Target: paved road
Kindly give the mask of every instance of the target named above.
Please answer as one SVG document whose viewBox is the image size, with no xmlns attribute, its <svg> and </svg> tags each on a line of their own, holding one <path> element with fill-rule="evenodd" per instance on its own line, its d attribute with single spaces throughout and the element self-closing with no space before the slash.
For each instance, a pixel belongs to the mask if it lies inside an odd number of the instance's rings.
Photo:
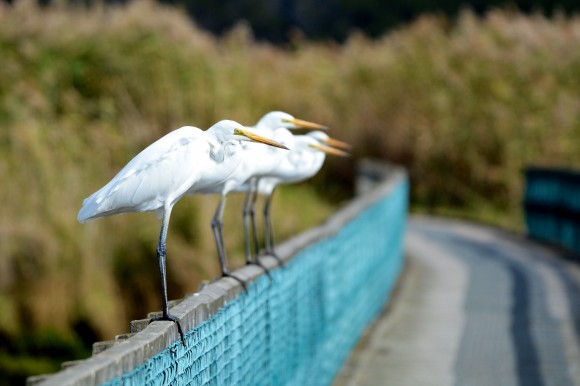
<svg viewBox="0 0 580 386">
<path fill-rule="evenodd" d="M 564 254 L 512 234 L 464 222 L 414 217 L 409 224 L 407 240 L 408 265 L 394 302 L 366 334 L 335 382 L 335 386 L 373 386 L 384 385 L 417 386 L 425 385 L 490 386 L 525 386 L 580 385 L 580 264 L 566 260 Z"/>
</svg>

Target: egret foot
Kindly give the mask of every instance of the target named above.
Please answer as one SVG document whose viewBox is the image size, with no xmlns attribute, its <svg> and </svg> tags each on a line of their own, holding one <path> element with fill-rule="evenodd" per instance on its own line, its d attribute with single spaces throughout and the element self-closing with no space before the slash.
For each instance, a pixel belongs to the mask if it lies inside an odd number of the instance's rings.
<svg viewBox="0 0 580 386">
<path fill-rule="evenodd" d="M 184 335 L 180 322 L 178 318 L 169 314 L 168 314 L 155 318 L 150 319 L 149 323 L 156 321 L 171 321 L 175 323 L 176 323 L 181 340 L 184 347 L 185 348 L 187 348 L 186 341 L 185 343 Z"/>
<path fill-rule="evenodd" d="M 262 263 L 258 261 L 252 262 L 250 261 L 249 263 L 247 260 L 246 265 L 255 265 L 261 268 L 265 273 L 269 279 L 271 281 L 272 281 L 272 277 L 268 268 L 265 267 Z"/>
<path fill-rule="evenodd" d="M 282 268 L 285 268 L 285 264 L 284 260 L 280 257 L 272 250 L 270 251 L 265 251 L 265 256 L 270 256 L 273 258 L 278 262 L 278 266 Z"/>
<path fill-rule="evenodd" d="M 228 277 L 233 279 L 240 283 L 245 293 L 248 294 L 247 284 L 243 280 L 228 272 L 222 272 L 222 277 Z"/>
</svg>

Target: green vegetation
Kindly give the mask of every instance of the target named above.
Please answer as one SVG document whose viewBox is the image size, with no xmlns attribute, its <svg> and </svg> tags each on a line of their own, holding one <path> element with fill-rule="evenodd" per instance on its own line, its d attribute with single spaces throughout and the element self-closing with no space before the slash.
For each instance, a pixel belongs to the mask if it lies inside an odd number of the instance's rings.
<svg viewBox="0 0 580 386">
<path fill-rule="evenodd" d="M 2 343 L 0 354 L 0 384 L 5 385 L 22 384 L 23 379 L 31 374 L 46 373 L 52 373 L 58 371 L 61 363 L 76 358 L 85 358 L 90 355 L 90 351 L 84 342 L 75 334 L 47 329 L 40 329 L 26 332 L 16 339 L 7 339 L 0 335 Z"/>
<path fill-rule="evenodd" d="M 141 149 L 170 130 L 187 124 L 205 128 L 223 117 L 251 125 L 266 111 L 278 109 L 336 128 L 332 135 L 355 144 L 354 160 L 330 160 L 314 183 L 284 188 L 274 206 L 280 240 L 323 220 L 347 194 L 356 158 L 368 156 L 405 164 L 412 175 L 414 207 L 423 212 L 451 213 L 517 229 L 520 225 L 521 169 L 529 164 L 580 166 L 580 19 L 549 19 L 497 11 L 480 20 L 466 11 L 453 26 L 439 18 L 427 17 L 375 41 L 354 34 L 344 45 L 310 43 L 297 39 L 285 50 L 254 42 L 247 28 L 240 26 L 219 40 L 200 31 L 179 11 L 146 2 L 108 9 L 76 10 L 49 7 L 42 10 L 22 0 L 13 8 L 0 5 L 0 202 L 0 333 L 9 344 L 0 346 L 0 371 L 17 366 L 7 357 L 31 353 L 15 343 L 42 329 L 91 343 L 95 336 L 106 339 L 127 330 L 128 320 L 159 308 L 159 280 L 154 252 L 160 224 L 153 215 L 127 214 L 80 225 L 75 218 L 83 198 L 102 186 Z M 205 196 L 184 199 L 175 208 L 169 233 L 168 273 L 170 298 L 195 290 L 201 280 L 212 278 L 218 271 L 209 223 L 218 198 Z M 225 224 L 229 251 L 241 251 L 240 196 L 232 198 Z M 37 370 L 27 361 L 15 371 L 45 371 L 42 359 Z M 60 342 L 73 356 L 79 352 L 74 343 Z M 239 265 L 241 252 L 231 257 Z"/>
</svg>

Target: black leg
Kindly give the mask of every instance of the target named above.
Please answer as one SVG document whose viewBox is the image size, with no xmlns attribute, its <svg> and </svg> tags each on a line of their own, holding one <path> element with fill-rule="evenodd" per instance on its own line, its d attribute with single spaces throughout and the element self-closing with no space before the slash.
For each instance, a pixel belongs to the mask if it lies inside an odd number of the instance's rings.
<svg viewBox="0 0 580 386">
<path fill-rule="evenodd" d="M 272 280 L 269 270 L 258 260 L 259 245 L 257 239 L 256 225 L 255 222 L 254 210 L 257 194 L 257 178 L 251 178 L 249 185 L 250 185 L 244 205 L 244 210 L 243 214 L 244 218 L 244 228 L 246 260 L 246 264 L 251 265 L 256 265 L 263 269 L 270 280 Z M 252 232 L 254 241 L 255 253 L 253 257 L 252 257 L 250 241 L 250 225 Z"/>
<path fill-rule="evenodd" d="M 266 198 L 264 206 L 264 219 L 265 241 L 265 253 L 273 257 L 278 262 L 279 266 L 284 266 L 284 261 L 276 254 L 275 249 L 275 244 L 273 231 L 273 227 L 271 219 L 271 203 L 275 189 L 275 187 L 271 192 Z"/>
<path fill-rule="evenodd" d="M 258 195 L 258 190 L 259 178 L 256 178 L 251 188 L 253 191 L 253 197 L 252 197 L 249 211 L 250 215 L 252 229 L 255 257 L 256 261 L 257 260 L 260 249 L 258 238 L 258 234 L 257 229 L 255 215 L 255 208 Z"/>
<path fill-rule="evenodd" d="M 251 248 L 250 241 L 250 212 L 250 208 L 252 199 L 253 191 L 253 178 L 250 182 L 249 190 L 248 190 L 244 204 L 243 211 L 244 238 L 245 250 L 245 260 L 247 264 L 251 264 L 253 259 L 252 258 Z"/>
<path fill-rule="evenodd" d="M 229 272 L 228 264 L 226 259 L 224 245 L 222 238 L 223 234 L 221 230 L 222 222 L 220 215 L 223 211 L 223 207 L 225 204 L 226 195 L 222 195 L 220 201 L 212 219 L 211 225 L 213 233 L 221 269 L 222 275 Z"/>
<path fill-rule="evenodd" d="M 273 192 L 267 196 L 264 205 L 264 209 L 263 213 L 264 217 L 264 234 L 265 252 L 270 253 L 272 249 L 272 240 L 271 231 L 272 233 L 270 218 L 270 208 Z"/>
<path fill-rule="evenodd" d="M 221 198 L 211 223 L 212 228 L 217 249 L 221 269 L 222 277 L 231 277 L 240 283 L 247 294 L 247 284 L 241 279 L 231 274 L 228 266 L 225 248 L 225 244 L 223 234 L 223 216 L 225 208 L 226 194 L 222 194 Z"/>
<path fill-rule="evenodd" d="M 185 343 L 184 334 L 179 319 L 169 314 L 168 307 L 167 281 L 166 278 L 166 240 L 169 220 L 172 208 L 173 207 L 167 207 L 164 212 L 157 250 L 157 254 L 161 277 L 163 314 L 161 317 L 153 319 L 150 322 L 161 320 L 171 321 L 176 323 L 183 345 L 187 348 L 186 341 Z"/>
<path fill-rule="evenodd" d="M 240 283 L 243 289 L 246 294 L 248 293 L 247 285 L 244 280 L 234 275 L 229 272 L 222 272 L 222 277 L 228 277 L 233 279 Z"/>
</svg>

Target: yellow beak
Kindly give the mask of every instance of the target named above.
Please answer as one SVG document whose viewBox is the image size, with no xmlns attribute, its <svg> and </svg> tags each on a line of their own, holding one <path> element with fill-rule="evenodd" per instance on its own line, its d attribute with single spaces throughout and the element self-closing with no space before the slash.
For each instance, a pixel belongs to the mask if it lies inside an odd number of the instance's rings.
<svg viewBox="0 0 580 386">
<path fill-rule="evenodd" d="M 351 150 L 353 146 L 351 144 L 338 140 L 331 138 L 329 138 L 324 141 L 327 145 L 340 149 L 345 150 Z"/>
<path fill-rule="evenodd" d="M 349 157 L 352 156 L 348 153 L 344 151 L 331 147 L 323 145 L 319 145 L 311 144 L 310 147 L 320 150 L 327 154 L 342 157 Z"/>
<path fill-rule="evenodd" d="M 287 147 L 277 142 L 249 131 L 240 129 L 235 129 L 234 134 L 244 136 L 255 142 L 257 142 L 287 150 L 289 150 Z"/>
<path fill-rule="evenodd" d="M 328 127 L 315 123 L 299 119 L 293 118 L 295 119 L 291 119 L 288 121 L 292 123 L 295 125 L 300 128 L 303 128 L 317 130 L 328 130 Z"/>
</svg>

